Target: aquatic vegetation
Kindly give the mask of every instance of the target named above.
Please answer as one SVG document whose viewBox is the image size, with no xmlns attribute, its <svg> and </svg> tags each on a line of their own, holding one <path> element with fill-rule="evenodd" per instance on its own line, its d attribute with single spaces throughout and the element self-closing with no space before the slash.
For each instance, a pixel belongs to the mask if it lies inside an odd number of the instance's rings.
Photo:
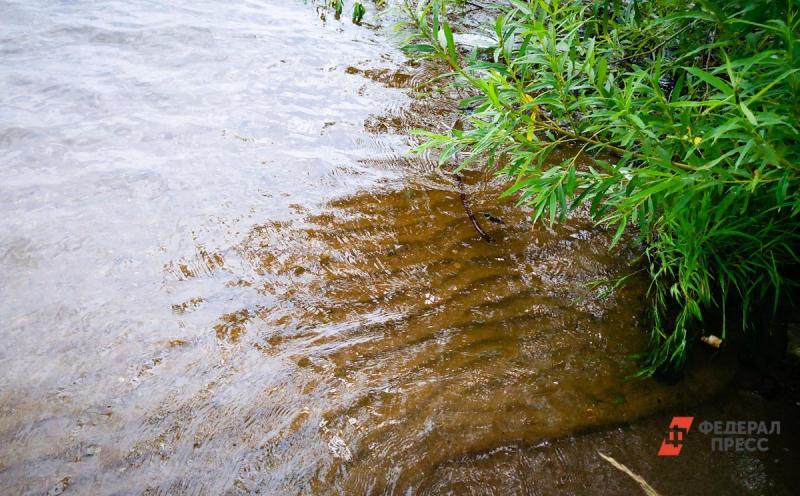
<svg viewBox="0 0 800 496">
<path fill-rule="evenodd" d="M 345 4 L 344 0 L 327 0 L 320 5 L 318 3 L 318 9 L 332 9 L 336 19 L 340 18 L 345 8 Z M 366 9 L 361 1 L 355 1 L 353 5 L 351 21 L 356 24 L 361 24 L 364 16 L 366 13 Z"/>
<path fill-rule="evenodd" d="M 650 273 L 650 345 L 641 358 L 643 376 L 659 370 L 678 370 L 685 362 L 688 348 L 703 334 L 714 333 L 727 340 L 729 332 L 770 332 L 756 325 L 756 313 L 775 308 L 797 282 L 792 275 L 798 264 L 800 196 L 800 34 L 800 8 L 792 1 L 655 0 L 651 1 L 512 0 L 492 17 L 493 46 L 464 52 L 454 38 L 452 1 L 405 2 L 404 50 L 412 56 L 441 60 L 451 67 L 452 83 L 470 93 L 461 103 L 463 124 L 445 132 L 418 131 L 426 140 L 417 150 L 438 149 L 440 166 L 452 163 L 457 171 L 475 162 L 514 179 L 513 185 L 504 193 L 533 208 L 533 220 L 552 224 L 579 207 L 587 209 L 596 222 L 612 227 L 617 244 L 626 230 L 635 230 L 643 247 L 644 269 Z"/>
<path fill-rule="evenodd" d="M 331 0 L 330 4 L 333 9 L 334 7 L 335 14 L 337 17 L 341 16 L 342 12 L 343 12 L 344 4 L 343 0 Z"/>
<path fill-rule="evenodd" d="M 364 15 L 366 14 L 366 10 L 364 6 L 361 2 L 355 2 L 353 9 L 352 17 L 352 21 L 357 24 L 361 23 Z"/>
</svg>

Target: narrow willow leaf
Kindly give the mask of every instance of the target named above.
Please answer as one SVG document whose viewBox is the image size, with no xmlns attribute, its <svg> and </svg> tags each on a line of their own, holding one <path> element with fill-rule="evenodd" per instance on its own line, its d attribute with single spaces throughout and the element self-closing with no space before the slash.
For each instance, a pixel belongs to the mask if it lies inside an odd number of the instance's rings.
<svg viewBox="0 0 800 496">
<path fill-rule="evenodd" d="M 720 90 L 725 96 L 733 96 L 733 88 L 721 79 L 697 67 L 685 67 L 686 71 L 692 74 L 708 84 Z"/>
<path fill-rule="evenodd" d="M 435 53 L 436 49 L 432 45 L 426 44 L 406 44 L 401 49 L 405 52 L 411 54 L 418 53 L 416 54 Z"/>
<path fill-rule="evenodd" d="M 742 112 L 746 118 L 753 126 L 757 126 L 758 122 L 755 116 L 747 106 L 743 100 L 738 104 Z"/>
<path fill-rule="evenodd" d="M 449 57 L 452 63 L 457 63 L 457 58 L 453 36 L 449 23 L 443 20 L 442 23 L 442 29 L 444 33 L 446 41 L 446 45 Z"/>
<path fill-rule="evenodd" d="M 616 231 L 611 241 L 610 246 L 612 248 L 616 246 L 624 232 L 625 228 L 627 224 L 628 216 L 623 216 L 619 223 Z"/>
<path fill-rule="evenodd" d="M 595 83 L 598 88 L 604 88 L 607 76 L 608 62 L 605 57 L 598 57 Z"/>
</svg>

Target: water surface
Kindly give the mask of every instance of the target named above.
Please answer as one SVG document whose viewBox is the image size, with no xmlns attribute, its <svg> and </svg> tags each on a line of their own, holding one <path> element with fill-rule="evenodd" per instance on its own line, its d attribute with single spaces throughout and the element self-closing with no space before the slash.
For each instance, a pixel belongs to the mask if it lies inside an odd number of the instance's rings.
<svg viewBox="0 0 800 496">
<path fill-rule="evenodd" d="M 299 494 L 551 492 L 559 488 L 590 495 L 598 480 L 621 495 L 636 487 L 592 454 L 598 442 L 629 464 L 658 448 L 663 420 L 622 432 L 630 446 L 615 444 L 615 430 L 574 437 L 699 400 L 717 390 L 727 374 L 700 372 L 678 386 L 624 379 L 635 369 L 626 357 L 646 343 L 641 329 L 643 282 L 636 279 L 622 291 L 590 283 L 629 274 L 636 247 L 608 251 L 609 233 L 578 216 L 557 229 L 530 226 L 525 211 L 495 200 L 503 185 L 475 172 L 464 177 L 468 201 L 496 242 L 484 242 L 465 216 L 459 184 L 424 157 L 408 158 L 407 127 L 442 123 L 452 101 L 410 99 L 408 87 L 430 75 L 405 61 L 382 32 L 319 18 L 313 7 L 300 1 L 158 2 L 109 0 L 88 2 L 0 1 L 0 311 L 4 344 L 0 355 L 0 493 L 151 494 Z M 726 488 L 773 488 L 769 466 L 757 466 L 752 479 L 731 478 Z M 663 466 L 637 466 L 650 477 Z M 674 488 L 700 487 L 691 477 Z M 708 461 L 708 451 L 698 450 L 695 460 Z"/>
</svg>

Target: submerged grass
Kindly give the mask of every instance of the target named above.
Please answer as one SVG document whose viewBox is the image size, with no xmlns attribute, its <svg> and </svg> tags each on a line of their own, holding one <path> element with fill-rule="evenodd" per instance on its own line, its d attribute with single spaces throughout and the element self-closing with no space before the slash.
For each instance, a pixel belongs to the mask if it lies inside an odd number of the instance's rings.
<svg viewBox="0 0 800 496">
<path fill-rule="evenodd" d="M 345 10 L 345 0 L 322 0 L 324 1 L 316 6 L 319 8 L 328 9 L 332 10 L 336 19 L 339 19 Z M 355 0 L 352 4 L 352 12 L 351 19 L 354 24 L 361 24 L 366 13 L 366 9 L 362 2 L 358 0 Z M 378 1 L 378 4 L 382 4 L 383 2 Z"/>
<path fill-rule="evenodd" d="M 493 7 L 492 46 L 464 52 L 457 44 L 452 22 L 456 3 L 443 0 L 405 1 L 406 20 L 401 23 L 405 51 L 416 57 L 443 60 L 452 70 L 452 84 L 468 89 L 470 96 L 462 101 L 464 127 L 444 133 L 418 131 L 426 140 L 418 150 L 439 149 L 439 165 L 455 162 L 457 170 L 475 162 L 515 179 L 506 194 L 533 208 L 534 220 L 553 224 L 577 208 L 587 208 L 596 222 L 613 227 L 615 245 L 627 229 L 635 229 L 642 244 L 650 279 L 650 345 L 641 358 L 641 375 L 681 369 L 688 349 L 700 334 L 752 331 L 762 307 L 775 308 L 797 278 L 800 200 L 800 38 L 800 8 L 795 0 L 703 0 L 692 2 L 681 0 L 512 0 Z M 710 325 L 711 316 L 722 316 L 718 330 Z"/>
</svg>

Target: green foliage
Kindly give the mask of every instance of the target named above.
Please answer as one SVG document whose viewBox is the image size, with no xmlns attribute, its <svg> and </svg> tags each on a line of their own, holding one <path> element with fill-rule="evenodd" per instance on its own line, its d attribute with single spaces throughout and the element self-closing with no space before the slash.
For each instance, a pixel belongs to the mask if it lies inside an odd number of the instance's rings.
<svg viewBox="0 0 800 496">
<path fill-rule="evenodd" d="M 343 12 L 344 4 L 343 0 L 330 0 L 329 4 L 334 10 L 337 20 L 342 13 Z"/>
<path fill-rule="evenodd" d="M 651 344 L 642 358 L 642 375 L 683 366 L 687 349 L 711 314 L 723 315 L 720 332 L 725 338 L 733 316 L 741 329 L 753 323 L 753 308 L 778 301 L 786 287 L 796 283 L 789 274 L 798 264 L 800 193 L 800 10 L 795 0 L 713 0 L 595 1 L 511 0 L 491 25 L 496 41 L 493 50 L 462 55 L 456 47 L 445 1 L 406 2 L 406 53 L 445 61 L 452 68 L 455 84 L 468 87 L 473 95 L 462 102 L 467 127 L 444 134 L 420 131 L 427 139 L 418 149 L 438 148 L 440 166 L 455 158 L 459 169 L 477 161 L 515 179 L 507 193 L 533 208 L 533 218 L 553 224 L 577 208 L 586 208 L 596 221 L 614 229 L 613 246 L 628 228 L 636 229 L 643 244 L 651 281 Z"/>
<path fill-rule="evenodd" d="M 337 20 L 340 18 L 345 8 L 345 4 L 344 0 L 325 0 L 320 6 L 318 3 L 318 10 L 323 11 L 327 9 L 332 9 Z M 361 1 L 354 1 L 352 13 L 352 22 L 360 25 L 366 12 L 366 8 Z M 383 0 L 379 0 L 375 2 L 377 7 L 381 7 L 384 3 Z"/>
<path fill-rule="evenodd" d="M 362 3 L 357 1 L 354 5 L 353 9 L 352 18 L 353 23 L 358 24 L 362 22 L 363 17 L 366 13 L 366 9 Z"/>
</svg>

